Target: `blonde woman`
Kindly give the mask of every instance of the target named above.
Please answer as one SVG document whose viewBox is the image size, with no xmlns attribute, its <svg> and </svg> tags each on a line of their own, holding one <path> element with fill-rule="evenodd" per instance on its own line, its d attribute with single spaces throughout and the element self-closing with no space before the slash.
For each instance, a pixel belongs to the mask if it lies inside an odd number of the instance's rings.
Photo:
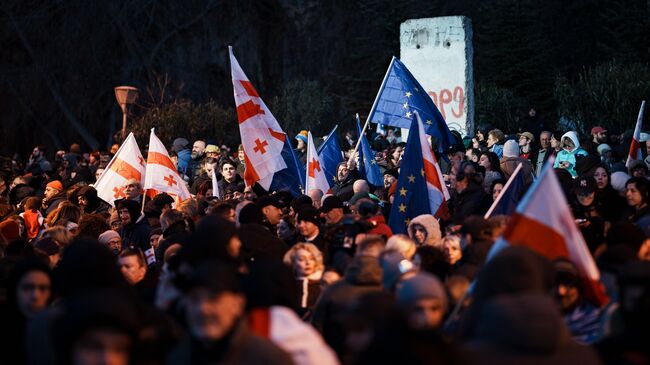
<svg viewBox="0 0 650 365">
<path fill-rule="evenodd" d="M 298 307 L 298 314 L 305 319 L 310 316 L 317 299 L 320 295 L 321 289 L 320 282 L 324 269 L 323 260 L 323 256 L 319 249 L 313 244 L 309 243 L 298 243 L 291 248 L 285 255 L 283 261 L 285 264 L 292 268 L 298 283 L 298 289 L 300 296 Z"/>
<path fill-rule="evenodd" d="M 442 246 L 446 253 L 447 261 L 452 268 L 458 261 L 462 258 L 461 241 L 459 236 L 455 235 L 446 235 L 442 240 Z"/>
</svg>

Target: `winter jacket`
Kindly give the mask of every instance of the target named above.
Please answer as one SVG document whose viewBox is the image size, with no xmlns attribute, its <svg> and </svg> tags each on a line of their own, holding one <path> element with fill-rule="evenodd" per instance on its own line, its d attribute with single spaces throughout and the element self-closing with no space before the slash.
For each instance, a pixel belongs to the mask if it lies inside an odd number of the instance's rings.
<svg viewBox="0 0 650 365">
<path fill-rule="evenodd" d="M 488 150 L 492 152 L 493 152 L 501 159 L 503 155 L 503 144 L 499 143 L 495 144 Z"/>
<path fill-rule="evenodd" d="M 570 338 L 570 334 L 559 313 L 555 302 L 545 293 L 528 293 L 500 295 L 485 303 L 481 310 L 482 314 L 474 336 L 462 347 L 471 364 L 564 364 L 568 365 L 581 364 L 600 364 L 599 359 L 591 348 L 577 344 Z"/>
<path fill-rule="evenodd" d="M 177 171 L 181 174 L 189 177 L 192 174 L 189 170 L 191 158 L 191 151 L 188 149 L 183 149 L 177 153 L 178 160 L 177 161 Z"/>
<path fill-rule="evenodd" d="M 122 240 L 122 248 L 132 247 L 141 249 L 144 253 L 152 248 L 149 239 L 151 228 L 147 220 L 144 215 L 141 215 L 135 223 L 130 223 L 122 227 L 119 233 Z"/>
<path fill-rule="evenodd" d="M 307 277 L 297 278 L 297 285 L 300 301 L 297 306 L 299 315 L 303 318 L 307 318 L 311 316 L 312 311 L 321 293 L 321 289 L 320 280 L 322 276 L 322 271 L 318 271 Z"/>
<path fill-rule="evenodd" d="M 526 187 L 531 185 L 533 181 L 533 169 L 531 164 L 529 160 L 519 157 L 503 157 L 500 162 L 500 167 L 504 175 L 504 179 L 507 181 L 514 172 L 514 171 L 520 162 L 522 165 L 521 171 L 518 173 L 523 174 L 525 185 Z"/>
<path fill-rule="evenodd" d="M 332 193 L 337 196 L 343 201 L 349 201 L 354 194 L 353 188 L 353 184 L 356 180 L 361 179 L 361 177 L 357 169 L 351 169 L 345 179 L 342 182 L 337 179 L 335 185 L 332 189 Z"/>
<path fill-rule="evenodd" d="M 441 247 L 441 240 L 442 238 L 440 228 L 440 224 L 434 216 L 430 214 L 424 214 L 416 217 L 411 220 L 409 224 L 407 229 L 409 236 L 413 239 L 415 239 L 415 225 L 420 225 L 424 227 L 427 231 L 427 235 L 423 244 L 424 245 L 428 245 L 436 247 Z"/>
<path fill-rule="evenodd" d="M 315 328 L 320 332 L 327 343 L 338 353 L 343 353 L 345 336 L 344 325 L 340 316 L 350 304 L 367 294 L 381 291 L 382 271 L 377 258 L 372 256 L 355 257 L 348 267 L 343 279 L 327 287 L 318 301 L 311 321 Z"/>
<path fill-rule="evenodd" d="M 46 202 L 47 206 L 45 209 L 43 216 L 46 217 L 59 206 L 59 204 L 68 199 L 66 199 L 65 191 L 54 196 Z"/>
<path fill-rule="evenodd" d="M 562 136 L 561 141 L 566 137 L 571 139 L 575 146 L 573 150 L 571 151 L 564 149 L 558 152 L 553 168 L 564 168 L 571 173 L 572 177 L 575 178 L 577 177 L 577 173 L 575 169 L 576 161 L 576 156 L 587 156 L 588 154 L 585 150 L 580 147 L 580 143 L 577 136 L 576 132 L 572 131 L 569 131 Z"/>
<path fill-rule="evenodd" d="M 453 195 L 449 203 L 452 214 L 451 221 L 456 224 L 462 224 L 465 218 L 472 215 L 483 215 L 489 208 L 492 200 L 490 196 L 484 192 L 481 186 L 471 181 L 470 184 L 461 193 L 457 193 Z"/>
<path fill-rule="evenodd" d="M 207 349 L 197 340 L 189 336 L 173 349 L 167 358 L 166 364 L 233 364 L 293 364 L 290 356 L 270 341 L 261 337 L 251 334 L 244 320 L 242 320 L 228 337 L 224 339 L 219 343 L 215 344 L 212 349 Z"/>
</svg>

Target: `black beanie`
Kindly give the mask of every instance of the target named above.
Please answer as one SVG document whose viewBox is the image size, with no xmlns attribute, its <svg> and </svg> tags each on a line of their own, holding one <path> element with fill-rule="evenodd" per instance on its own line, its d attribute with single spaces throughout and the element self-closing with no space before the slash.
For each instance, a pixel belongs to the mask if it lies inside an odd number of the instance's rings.
<svg viewBox="0 0 650 365">
<path fill-rule="evenodd" d="M 244 224 L 253 223 L 263 224 L 263 214 L 260 208 L 255 204 L 250 204 L 246 205 L 240 210 L 238 220 L 240 224 Z"/>
</svg>

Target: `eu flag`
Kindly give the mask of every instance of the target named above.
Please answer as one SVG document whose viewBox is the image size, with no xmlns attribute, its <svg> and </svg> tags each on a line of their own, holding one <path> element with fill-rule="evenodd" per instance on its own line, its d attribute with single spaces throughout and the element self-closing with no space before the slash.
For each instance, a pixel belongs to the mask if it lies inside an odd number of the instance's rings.
<svg viewBox="0 0 650 365">
<path fill-rule="evenodd" d="M 359 163 L 358 170 L 366 181 L 370 184 L 376 186 L 383 186 L 383 176 L 377 163 L 375 157 L 375 155 L 370 146 L 365 134 L 362 134 L 362 129 L 360 125 L 359 116 L 357 115 L 356 121 L 358 134 L 361 140 L 359 150 Z"/>
<path fill-rule="evenodd" d="M 410 128 L 407 142 L 400 166 L 400 171 L 394 199 L 389 218 L 389 225 L 394 234 L 403 233 L 407 233 L 407 227 L 411 219 L 422 214 L 433 214 L 429 205 L 427 185 L 424 174 L 424 169 L 423 154 L 420 142 L 419 131 L 415 117 Z"/>
<path fill-rule="evenodd" d="M 305 185 L 305 168 L 295 154 L 289 138 L 285 135 L 285 142 L 281 154 L 283 159 L 287 166 L 288 167 L 275 173 L 270 187 L 270 191 L 288 190 L 295 196 L 302 195 Z"/>
<path fill-rule="evenodd" d="M 425 125 L 426 133 L 434 137 L 440 152 L 445 151 L 449 146 L 454 144 L 455 140 L 442 116 L 430 97 L 425 90 L 400 60 L 393 57 L 369 115 L 368 121 L 402 128 L 411 128 L 411 123 L 414 119 L 414 111 L 418 112 Z"/>
<path fill-rule="evenodd" d="M 325 172 L 330 188 L 332 188 L 335 184 L 337 173 L 337 168 L 339 163 L 343 162 L 343 156 L 337 136 L 337 131 L 338 125 L 336 125 L 323 143 L 319 148 L 317 153 L 322 167 Z"/>
</svg>

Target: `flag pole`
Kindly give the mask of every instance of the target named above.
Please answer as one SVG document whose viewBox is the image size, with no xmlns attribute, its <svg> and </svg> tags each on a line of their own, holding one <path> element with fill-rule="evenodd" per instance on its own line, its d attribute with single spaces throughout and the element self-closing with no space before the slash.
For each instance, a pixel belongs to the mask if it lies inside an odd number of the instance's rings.
<svg viewBox="0 0 650 365">
<path fill-rule="evenodd" d="M 142 197 L 142 201 L 141 212 L 144 213 L 145 202 L 146 194 L 148 189 L 143 189 Z"/>
<path fill-rule="evenodd" d="M 364 135 L 369 124 L 368 120 L 367 119 L 362 130 L 360 134 L 354 150 L 350 157 L 349 157 L 347 165 L 350 166 L 350 163 L 354 157 L 358 150 L 360 145 L 362 136 Z M 356 116 L 356 120 L 359 120 L 359 115 L 357 112 Z"/>
<path fill-rule="evenodd" d="M 514 169 L 513 174 L 512 174 L 495 201 L 493 203 L 489 210 L 485 213 L 484 219 L 488 219 L 502 198 L 504 194 L 510 186 L 515 177 L 519 172 L 522 168 L 522 163 L 519 163 L 515 170 Z"/>
</svg>

